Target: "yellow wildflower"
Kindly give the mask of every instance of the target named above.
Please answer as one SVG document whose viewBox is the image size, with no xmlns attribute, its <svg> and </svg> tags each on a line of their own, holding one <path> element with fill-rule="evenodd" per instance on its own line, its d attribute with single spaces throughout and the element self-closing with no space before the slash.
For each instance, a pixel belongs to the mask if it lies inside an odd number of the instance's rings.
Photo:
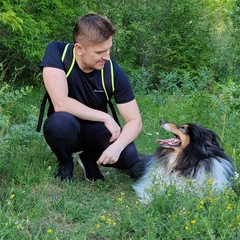
<svg viewBox="0 0 240 240">
<path fill-rule="evenodd" d="M 113 223 L 112 222 L 112 221 L 109 217 L 107 220 L 108 225 L 109 224 Z"/>
<path fill-rule="evenodd" d="M 18 230 L 23 230 L 25 228 L 21 225 L 23 224 L 18 224 L 17 227 Z"/>
<path fill-rule="evenodd" d="M 52 233 L 52 229 L 49 228 L 47 231 L 48 233 Z"/>
<path fill-rule="evenodd" d="M 100 228 L 100 224 L 98 224 L 97 223 L 96 228 Z"/>
<path fill-rule="evenodd" d="M 227 207 L 228 210 L 232 210 L 231 204 L 228 204 Z"/>
<path fill-rule="evenodd" d="M 211 176 L 208 180 L 209 185 L 211 185 L 212 187 L 213 183 L 213 178 Z"/>
<path fill-rule="evenodd" d="M 14 194 L 10 194 L 10 199 L 12 199 L 16 196 Z"/>
</svg>

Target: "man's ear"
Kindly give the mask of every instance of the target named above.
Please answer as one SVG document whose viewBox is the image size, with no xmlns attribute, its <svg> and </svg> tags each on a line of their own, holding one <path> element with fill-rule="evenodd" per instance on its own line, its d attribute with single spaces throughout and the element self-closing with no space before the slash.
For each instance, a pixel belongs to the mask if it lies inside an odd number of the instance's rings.
<svg viewBox="0 0 240 240">
<path fill-rule="evenodd" d="M 76 51 L 76 52 L 78 55 L 82 55 L 82 52 L 83 48 L 81 44 L 80 43 L 76 43 L 74 44 Z"/>
</svg>

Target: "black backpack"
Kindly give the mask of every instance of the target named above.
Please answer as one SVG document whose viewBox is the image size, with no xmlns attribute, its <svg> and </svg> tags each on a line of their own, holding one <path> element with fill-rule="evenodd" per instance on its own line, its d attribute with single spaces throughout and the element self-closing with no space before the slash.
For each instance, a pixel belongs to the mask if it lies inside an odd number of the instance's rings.
<svg viewBox="0 0 240 240">
<path fill-rule="evenodd" d="M 118 124 L 120 127 L 120 123 L 113 105 L 111 101 L 111 97 L 114 91 L 114 76 L 113 65 L 111 60 L 110 60 L 105 63 L 104 67 L 101 71 L 102 83 L 104 91 L 106 95 L 109 107 L 111 110 L 114 119 Z M 74 66 L 75 62 L 75 54 L 74 45 L 73 43 L 69 43 L 65 46 L 61 59 L 63 63 L 65 72 L 66 74 L 66 78 L 69 76 Z M 50 105 L 48 113 L 53 111 L 53 107 L 51 103 L 51 100 L 47 91 L 46 91 L 42 100 L 36 131 L 40 132 L 43 120 L 45 108 L 47 100 L 49 101 Z"/>
</svg>

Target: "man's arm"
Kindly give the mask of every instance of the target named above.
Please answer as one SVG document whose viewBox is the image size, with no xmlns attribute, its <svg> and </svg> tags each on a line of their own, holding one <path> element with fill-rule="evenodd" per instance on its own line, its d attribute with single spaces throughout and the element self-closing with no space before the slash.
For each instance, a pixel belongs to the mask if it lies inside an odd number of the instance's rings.
<svg viewBox="0 0 240 240">
<path fill-rule="evenodd" d="M 80 119 L 92 121 L 98 121 L 103 122 L 108 129 L 112 135 L 112 139 L 117 139 L 120 134 L 120 128 L 114 120 L 110 115 L 104 112 L 90 108 L 76 100 L 72 98 L 68 97 L 68 88 L 66 76 L 64 71 L 60 69 L 49 67 L 43 67 L 43 77 L 44 83 L 53 104 L 55 112 L 64 111 L 69 113 L 75 116 Z"/>
<path fill-rule="evenodd" d="M 118 160 L 119 156 L 124 148 L 136 138 L 140 132 L 142 128 L 142 122 L 138 106 L 136 102 L 136 100 L 131 100 L 133 101 L 123 104 L 118 104 L 118 109 L 119 111 L 126 123 L 123 128 L 121 133 L 117 139 L 114 141 L 112 138 L 111 140 L 113 143 L 104 151 L 100 157 L 97 162 L 99 165 L 102 164 L 112 164 L 116 162 Z"/>
</svg>

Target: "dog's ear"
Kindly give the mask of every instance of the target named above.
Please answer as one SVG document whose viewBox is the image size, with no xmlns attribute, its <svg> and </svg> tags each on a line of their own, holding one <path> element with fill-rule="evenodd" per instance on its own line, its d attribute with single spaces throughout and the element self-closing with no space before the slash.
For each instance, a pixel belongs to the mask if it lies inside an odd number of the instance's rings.
<svg viewBox="0 0 240 240">
<path fill-rule="evenodd" d="M 214 145 L 219 147 L 221 143 L 221 141 L 218 135 L 214 132 L 213 131 L 206 128 L 200 125 L 194 124 L 188 124 L 188 131 L 191 139 L 196 143 L 200 145 L 203 143 L 207 144 L 208 145 Z"/>
<path fill-rule="evenodd" d="M 214 132 L 211 130 L 206 129 L 207 133 L 208 141 L 207 141 L 209 145 L 214 145 L 220 147 L 221 143 L 220 137 Z"/>
<path fill-rule="evenodd" d="M 206 141 L 206 136 L 205 129 L 201 126 L 196 124 L 188 123 L 188 133 L 190 137 L 191 141 L 199 145 L 202 145 L 200 144 Z"/>
</svg>

